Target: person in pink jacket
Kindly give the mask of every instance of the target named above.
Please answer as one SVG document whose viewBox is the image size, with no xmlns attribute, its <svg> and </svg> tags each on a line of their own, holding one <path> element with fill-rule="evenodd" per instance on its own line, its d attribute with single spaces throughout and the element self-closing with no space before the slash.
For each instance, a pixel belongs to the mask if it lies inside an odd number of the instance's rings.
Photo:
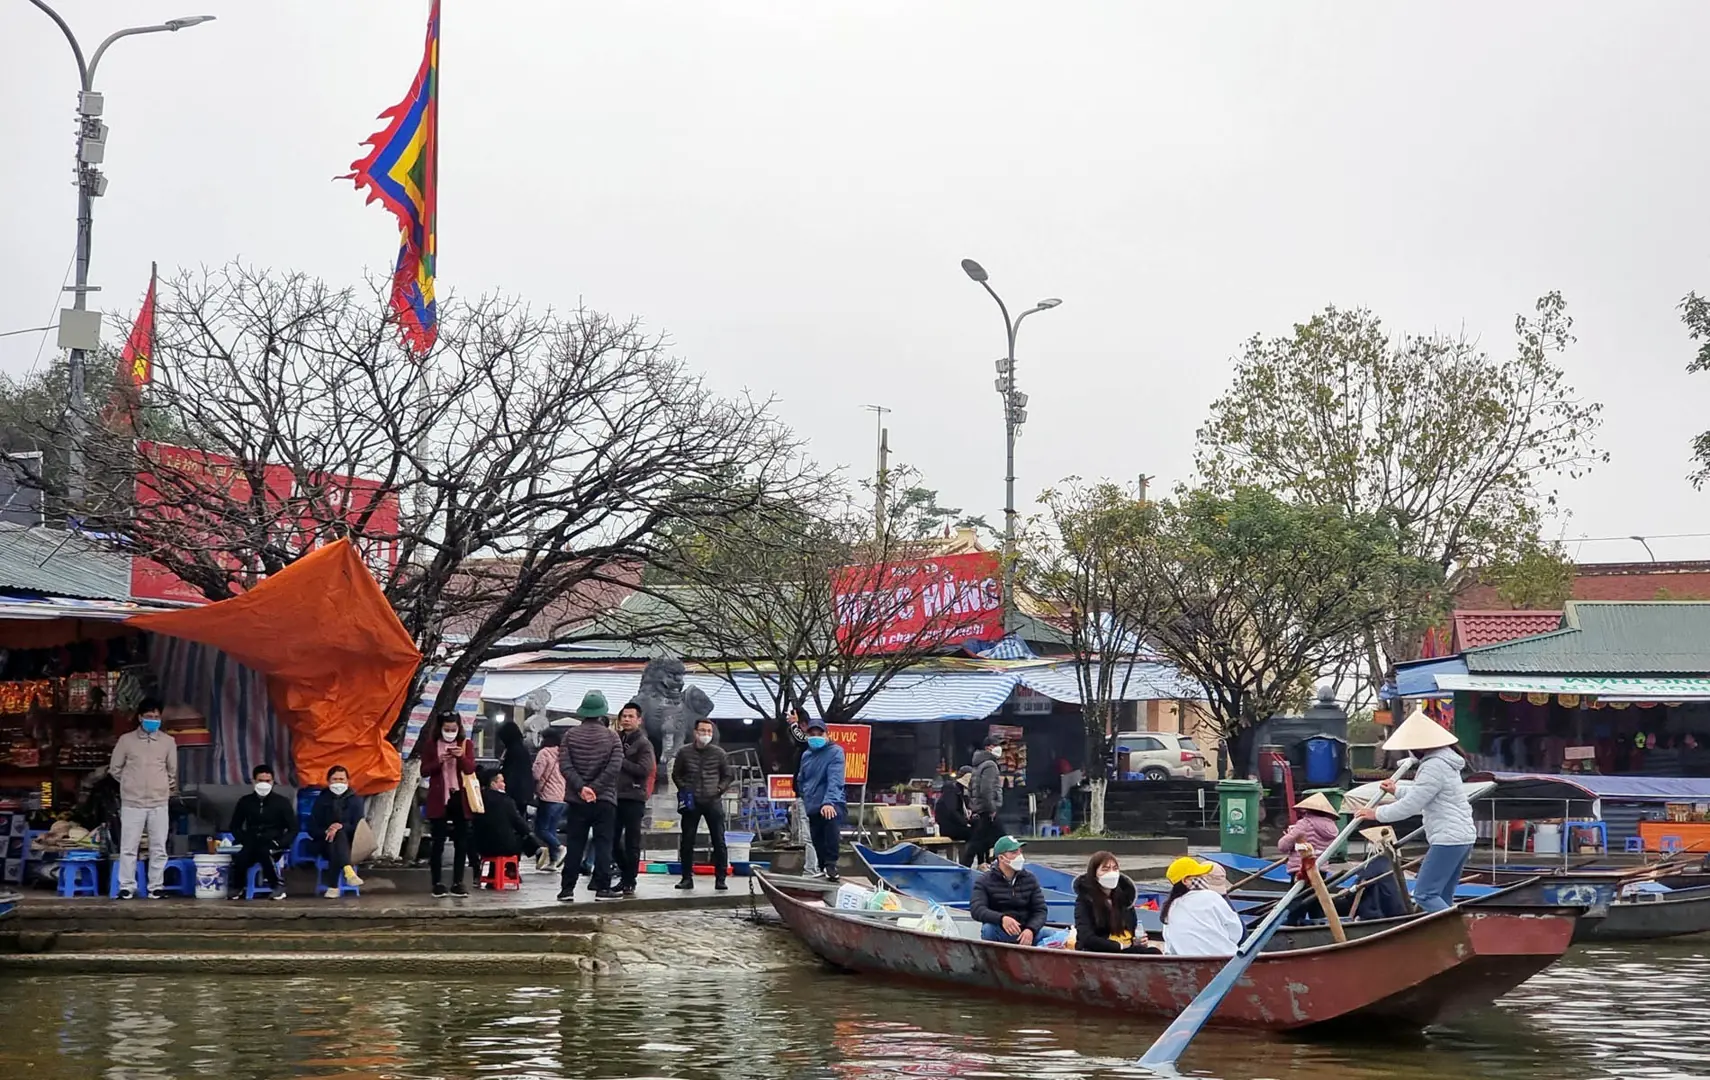
<svg viewBox="0 0 1710 1080">
<path fill-rule="evenodd" d="M 1323 854 L 1336 839 L 1340 830 L 1339 815 L 1323 793 L 1315 793 L 1295 804 L 1295 809 L 1302 811 L 1298 820 L 1278 840 L 1278 850 L 1289 855 L 1287 866 L 1290 874 L 1298 878 L 1302 873 L 1304 848 L 1310 847 L 1313 859 Z"/>
<path fill-rule="evenodd" d="M 558 750 L 564 729 L 548 728 L 542 735 L 542 745 L 533 762 L 532 774 L 535 781 L 538 812 L 535 823 L 535 835 L 543 846 L 537 860 L 537 870 L 543 872 L 562 872 L 565 850 L 560 835 L 566 812 L 566 786 L 564 777 L 558 766 Z"/>
</svg>

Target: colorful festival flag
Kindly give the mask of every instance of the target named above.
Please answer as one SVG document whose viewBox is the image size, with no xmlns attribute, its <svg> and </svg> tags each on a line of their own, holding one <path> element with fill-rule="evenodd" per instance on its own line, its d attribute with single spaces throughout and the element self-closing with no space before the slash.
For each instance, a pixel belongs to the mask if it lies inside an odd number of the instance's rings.
<svg viewBox="0 0 1710 1080">
<path fill-rule="evenodd" d="M 365 142 L 373 150 L 352 165 L 354 172 L 344 177 L 370 189 L 367 201 L 380 200 L 398 219 L 402 238 L 393 280 L 391 307 L 398 317 L 402 339 L 419 356 L 432 349 L 437 337 L 437 312 L 434 291 L 436 252 L 437 154 L 440 1 L 432 0 L 423 59 L 407 96 L 398 104 L 379 115 L 388 125 Z"/>
</svg>

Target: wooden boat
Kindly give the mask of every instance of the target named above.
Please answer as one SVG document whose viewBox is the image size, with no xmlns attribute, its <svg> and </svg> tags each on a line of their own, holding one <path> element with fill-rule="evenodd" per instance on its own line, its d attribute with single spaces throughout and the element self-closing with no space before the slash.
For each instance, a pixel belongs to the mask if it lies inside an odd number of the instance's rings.
<svg viewBox="0 0 1710 1080">
<path fill-rule="evenodd" d="M 0 897 L 0 921 L 14 915 L 18 904 L 21 898 L 18 894 L 10 893 L 2 893 Z"/>
<path fill-rule="evenodd" d="M 1576 935 L 1575 941 L 1627 941 L 1652 940 L 1710 932 L 1710 886 L 1618 899 L 1609 903 L 1601 920 Z"/>
<path fill-rule="evenodd" d="M 1383 1024 L 1417 1028 L 1487 1004 L 1555 961 L 1569 945 L 1578 909 L 1458 907 L 1339 945 L 1260 954 L 1211 1019 L 1214 1024 L 1284 1031 L 1352 1024 Z M 785 923 L 817 956 L 839 967 L 868 974 L 1157 1017 L 1175 1017 L 1224 966 L 1227 958 L 1084 953 L 985 942 L 962 934 L 944 937 L 785 896 L 762 872 L 757 882 Z"/>
<path fill-rule="evenodd" d="M 1231 879 L 1245 878 L 1264 870 L 1273 861 L 1225 852 L 1209 852 L 1200 857 L 1223 866 Z M 1244 886 L 1241 893 L 1256 895 L 1279 895 L 1287 890 L 1291 882 L 1286 867 L 1278 866 L 1267 871 Z M 1457 901 L 1467 901 L 1491 895 L 1497 888 L 1535 878 L 1536 874 L 1517 877 L 1498 885 L 1464 883 L 1456 887 Z M 1325 873 L 1327 879 L 1334 885 L 1339 871 L 1333 868 Z"/>
</svg>

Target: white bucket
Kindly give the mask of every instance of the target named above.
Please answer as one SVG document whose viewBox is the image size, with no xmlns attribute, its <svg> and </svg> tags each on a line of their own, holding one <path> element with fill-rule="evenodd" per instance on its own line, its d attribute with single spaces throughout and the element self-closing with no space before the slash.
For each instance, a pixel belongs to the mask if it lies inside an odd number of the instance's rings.
<svg viewBox="0 0 1710 1080">
<path fill-rule="evenodd" d="M 193 858 L 196 872 L 195 895 L 197 899 L 224 899 L 227 894 L 227 884 L 232 857 L 228 854 L 195 854 Z"/>
<path fill-rule="evenodd" d="M 1539 823 L 1534 827 L 1533 838 L 1533 854 L 1559 854 L 1562 850 L 1561 825 L 1553 823 Z"/>
<path fill-rule="evenodd" d="M 746 863 L 750 861 L 751 846 L 755 836 L 752 832 L 726 832 L 725 837 L 728 855 L 728 860 L 732 863 Z"/>
</svg>

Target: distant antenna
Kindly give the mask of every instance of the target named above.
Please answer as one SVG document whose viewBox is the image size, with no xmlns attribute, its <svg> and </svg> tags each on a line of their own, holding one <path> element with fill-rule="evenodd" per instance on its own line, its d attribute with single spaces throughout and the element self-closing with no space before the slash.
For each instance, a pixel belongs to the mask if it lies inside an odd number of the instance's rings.
<svg viewBox="0 0 1710 1080">
<path fill-rule="evenodd" d="M 1142 473 L 1138 478 L 1138 500 L 1142 503 L 1146 502 L 1148 498 L 1148 486 L 1149 480 L 1155 478 Z"/>
<path fill-rule="evenodd" d="M 881 405 L 868 405 L 864 408 L 876 414 L 877 464 L 875 483 L 875 536 L 881 543 L 884 539 L 886 528 L 886 501 L 888 485 L 888 431 L 883 424 L 883 415 L 893 410 Z"/>
</svg>

